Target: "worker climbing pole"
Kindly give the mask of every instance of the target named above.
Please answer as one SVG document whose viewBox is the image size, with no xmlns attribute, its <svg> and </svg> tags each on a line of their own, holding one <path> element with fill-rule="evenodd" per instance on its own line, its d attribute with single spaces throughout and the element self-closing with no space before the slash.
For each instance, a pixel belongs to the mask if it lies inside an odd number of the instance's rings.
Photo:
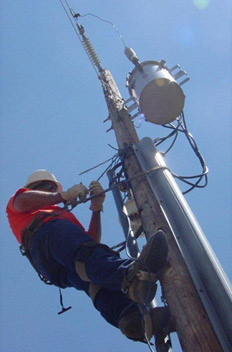
<svg viewBox="0 0 232 352">
<path fill-rule="evenodd" d="M 160 230 L 164 232 L 168 240 L 169 250 L 168 264 L 160 279 L 164 296 L 176 325 L 177 332 L 183 351 L 202 351 L 206 352 L 217 351 L 232 351 L 232 325 L 231 321 L 232 305 L 232 295 L 230 285 L 202 231 L 172 176 L 161 155 L 157 150 L 152 140 L 148 138 L 139 139 L 135 130 L 130 113 L 136 107 L 139 111 L 136 116 L 142 113 L 147 121 L 161 125 L 171 124 L 174 120 L 177 121 L 177 129 L 185 125 L 183 110 L 185 97 L 181 87 L 189 79 L 185 71 L 181 70 L 179 64 L 169 70 L 164 60 L 160 61 L 149 61 L 141 63 L 133 50 L 126 47 L 125 54 L 134 65 L 134 69 L 127 79 L 127 84 L 131 98 L 127 102 L 123 99 L 117 86 L 109 70 L 102 68 L 98 57 L 85 33 L 84 27 L 79 23 L 79 15 L 69 9 L 78 29 L 77 33 L 92 64 L 100 79 L 109 114 L 107 119 L 111 124 L 109 129 L 114 131 L 118 146 L 119 165 L 125 178 L 124 189 L 129 195 L 129 199 L 136 207 L 140 225 L 134 231 L 128 231 L 126 242 L 134 256 L 139 254 L 134 240 L 142 231 L 148 240 L 150 236 Z M 120 195 L 122 188 L 114 169 L 108 173 L 111 187 L 114 183 L 114 194 L 119 213 L 122 202 Z M 203 167 L 203 172 L 195 186 L 207 175 L 207 168 L 191 136 L 187 133 L 188 138 L 200 160 Z M 169 351 L 169 346 L 163 341 L 156 341 L 156 350 Z M 185 75 L 181 83 L 176 81 Z M 190 186 L 194 188 L 191 182 L 186 181 Z M 128 106 L 129 101 L 133 101 L 132 105 Z M 124 229 L 128 226 L 124 222 Z"/>
<path fill-rule="evenodd" d="M 114 131 L 118 146 L 117 153 L 108 168 L 109 188 L 104 190 L 98 180 L 91 182 L 88 188 L 81 183 L 64 190 L 61 184 L 52 173 L 43 169 L 37 170 L 30 175 L 26 183 L 12 195 L 8 202 L 6 210 L 12 231 L 20 244 L 21 252 L 26 257 L 44 282 L 59 287 L 62 310 L 57 314 L 62 314 L 72 307 L 64 307 L 60 288 L 71 287 L 83 291 L 90 297 L 95 307 L 108 323 L 120 329 L 123 334 L 133 340 L 147 343 L 150 351 L 171 352 L 170 333 L 176 331 L 183 351 L 222 352 L 232 351 L 232 293 L 230 285 L 192 212 L 174 180 L 174 175 L 165 163 L 163 157 L 157 148 L 163 139 L 138 138 L 133 122 L 134 117 L 141 115 L 148 122 L 171 128 L 171 132 L 167 138 L 174 137 L 173 144 L 179 131 L 183 133 L 200 162 L 202 167 L 202 174 L 192 177 L 178 177 L 190 187 L 185 193 L 196 187 L 204 187 L 207 183 L 207 166 L 192 136 L 188 131 L 183 111 L 185 100 L 182 85 L 189 80 L 186 72 L 177 65 L 169 69 L 164 60 L 140 62 L 135 52 L 124 44 L 126 56 L 134 66 L 126 81 L 130 96 L 128 100 L 124 100 L 109 70 L 104 69 L 83 27 L 79 22 L 81 16 L 73 11 L 65 0 L 68 11 L 60 0 L 70 21 L 84 48 L 101 84 L 109 114 L 105 121 L 111 122 L 108 131 Z M 107 191 L 112 191 L 126 240 L 113 248 L 101 243 L 101 216 L 105 195 Z M 77 205 L 90 201 L 91 217 L 88 232 L 70 211 Z M 159 279 L 164 307 L 155 307 L 154 297 Z M 140 254 L 137 238 L 144 233 L 147 242 Z M 125 248 L 129 259 L 122 259 L 119 252 Z M 153 335 L 155 339 L 155 348 L 151 345 Z M 132 116 L 130 115 L 136 108 L 137 112 Z M 62 208 L 57 205 L 64 204 Z"/>
</svg>

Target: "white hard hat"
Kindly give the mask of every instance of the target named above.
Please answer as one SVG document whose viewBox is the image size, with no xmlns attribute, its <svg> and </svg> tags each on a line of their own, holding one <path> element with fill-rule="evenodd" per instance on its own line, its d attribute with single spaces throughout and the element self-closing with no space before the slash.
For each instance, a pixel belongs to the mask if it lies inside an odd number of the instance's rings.
<svg viewBox="0 0 232 352">
<path fill-rule="evenodd" d="M 28 178 L 26 183 L 24 187 L 26 188 L 31 184 L 35 182 L 42 181 L 50 181 L 54 182 L 57 186 L 58 188 L 58 192 L 61 192 L 62 190 L 62 186 L 57 180 L 55 176 L 50 172 L 44 169 L 39 169 L 32 173 Z"/>
</svg>

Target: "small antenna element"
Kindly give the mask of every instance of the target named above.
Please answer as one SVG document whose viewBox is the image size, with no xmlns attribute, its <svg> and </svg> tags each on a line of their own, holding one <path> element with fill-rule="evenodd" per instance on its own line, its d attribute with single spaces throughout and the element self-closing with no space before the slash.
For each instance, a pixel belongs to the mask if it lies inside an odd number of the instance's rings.
<svg viewBox="0 0 232 352">
<path fill-rule="evenodd" d="M 143 67 L 140 62 L 136 54 L 132 48 L 125 47 L 125 48 L 124 52 L 128 59 L 137 67 L 140 72 L 144 72 Z"/>
</svg>

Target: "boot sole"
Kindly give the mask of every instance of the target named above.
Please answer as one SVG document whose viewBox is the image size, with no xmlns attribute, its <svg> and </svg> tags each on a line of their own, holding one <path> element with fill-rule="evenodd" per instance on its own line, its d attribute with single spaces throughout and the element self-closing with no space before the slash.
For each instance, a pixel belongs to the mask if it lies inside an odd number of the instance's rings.
<svg viewBox="0 0 232 352">
<path fill-rule="evenodd" d="M 167 261 L 168 249 L 168 243 L 165 235 L 163 231 L 160 230 L 150 238 L 142 251 L 137 263 L 138 265 L 138 270 L 143 269 L 151 273 L 157 274 L 165 265 Z"/>
<path fill-rule="evenodd" d="M 147 304 L 152 301 L 155 295 L 157 288 L 155 281 L 159 280 L 158 279 L 158 275 L 160 271 L 165 265 L 167 261 L 168 249 L 168 245 L 166 237 L 164 233 L 160 230 L 149 239 L 147 243 L 143 249 L 139 258 L 134 264 L 133 268 L 128 272 L 125 283 L 128 288 L 128 295 L 133 301 L 138 302 L 143 304 Z M 153 282 L 151 282 L 148 275 L 148 281 L 141 281 L 138 276 L 139 270 L 148 272 L 148 274 L 154 274 L 157 276 Z"/>
</svg>

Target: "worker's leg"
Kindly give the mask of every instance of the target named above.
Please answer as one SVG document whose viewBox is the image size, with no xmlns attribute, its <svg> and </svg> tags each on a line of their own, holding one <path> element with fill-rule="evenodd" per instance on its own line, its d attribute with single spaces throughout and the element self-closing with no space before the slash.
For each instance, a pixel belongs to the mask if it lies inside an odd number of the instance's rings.
<svg viewBox="0 0 232 352">
<path fill-rule="evenodd" d="M 137 341 L 144 341 L 145 333 L 149 341 L 153 335 L 156 337 L 156 343 L 163 340 L 169 333 L 174 331 L 174 324 L 172 323 L 169 311 L 167 307 L 157 307 L 150 310 L 145 309 L 145 312 L 142 314 L 139 309 L 137 304 L 131 300 L 120 291 L 113 291 L 103 288 L 101 288 L 93 299 L 94 306 L 101 314 L 107 322 L 119 328 L 124 335 L 130 339 Z"/>
<path fill-rule="evenodd" d="M 68 284 L 75 288 L 84 290 L 90 297 L 94 306 L 100 313 L 105 320 L 112 325 L 119 328 L 119 322 L 122 317 L 132 312 L 138 311 L 137 304 L 129 299 L 129 298 L 120 291 L 113 291 L 106 288 L 100 287 L 96 287 L 95 293 L 92 289 L 92 284 L 84 281 L 80 282 L 80 279 L 74 274 L 68 271 L 67 276 Z"/>
<path fill-rule="evenodd" d="M 165 307 L 155 307 L 150 310 L 146 310 L 143 314 L 139 311 L 129 312 L 122 316 L 119 322 L 119 327 L 122 333 L 127 337 L 133 340 L 138 341 L 145 341 L 144 337 L 146 333 L 146 337 L 149 341 L 154 334 L 156 342 L 157 347 L 165 338 L 169 334 L 176 331 L 174 323 L 170 315 L 169 309 L 166 305 Z"/>
<path fill-rule="evenodd" d="M 78 227 L 67 221 L 59 220 L 55 220 L 44 225 L 34 236 L 32 242 L 32 253 L 35 247 L 33 255 L 35 258 L 37 247 L 40 247 L 43 254 L 48 260 L 53 265 L 59 264 L 61 267 L 65 267 L 67 271 L 77 273 L 83 279 L 78 269 L 81 263 L 83 263 L 87 279 L 96 285 L 103 286 L 111 290 L 120 291 L 122 284 L 131 299 L 144 303 L 153 299 L 155 292 L 156 286 L 150 282 L 152 278 L 152 273 L 156 273 L 162 268 L 166 261 L 167 257 L 167 245 L 165 236 L 161 233 L 156 234 L 147 244 L 141 254 L 139 260 L 132 264 L 132 260 L 125 260 L 120 258 L 117 252 L 111 251 L 108 247 L 97 244 Z M 139 280 L 137 273 L 144 274 L 144 269 L 146 276 Z M 154 281 L 158 277 L 155 275 Z"/>
<path fill-rule="evenodd" d="M 77 253 L 84 243 L 96 244 L 81 228 L 70 222 L 56 219 L 58 220 L 47 222 L 35 233 L 32 239 L 32 243 L 30 252 L 37 268 L 47 279 L 59 284 L 60 277 L 65 282 L 65 276 L 67 272 L 71 272 L 77 276 L 76 265 L 75 265 Z M 97 250 L 97 257 L 95 254 L 92 266 L 99 266 L 98 279 L 93 283 L 100 285 L 105 284 L 109 288 L 115 290 L 121 290 L 121 283 L 127 272 L 127 268 L 131 261 L 131 260 L 122 260 L 117 253 L 110 250 L 108 246 L 102 246 L 100 252 Z M 100 265 L 99 261 L 105 262 Z M 105 273 L 100 272 L 104 269 Z"/>
<path fill-rule="evenodd" d="M 138 309 L 137 304 L 132 301 L 125 295 L 119 291 L 112 291 L 108 289 L 102 288 L 97 294 L 93 302 L 95 307 L 101 314 L 107 322 L 116 327 L 119 327 L 119 323 L 122 318 L 123 317 L 129 314 L 136 312 L 139 314 L 139 310 Z"/>
<path fill-rule="evenodd" d="M 75 270 L 76 248 L 80 249 L 88 237 L 82 231 L 71 224 L 64 224 L 64 222 L 57 221 L 46 225 L 33 237 L 31 253 L 34 261 L 41 273 L 55 284 L 61 287 L 74 287 L 79 290 L 82 290 L 89 294 L 89 287 L 92 287 L 92 283 L 86 282 L 80 279 Z M 113 291 L 102 287 L 97 293 L 93 299 L 95 307 L 108 322 L 113 325 L 120 328 L 123 334 L 130 338 L 137 340 L 141 340 L 141 335 L 143 332 L 143 323 L 141 315 L 136 304 L 120 291 L 122 279 L 128 271 L 128 266 L 132 261 L 120 259 L 117 254 L 105 248 L 100 247 L 90 255 L 90 265 L 88 262 L 88 267 L 99 265 L 100 275 L 98 271 L 86 268 L 93 275 L 97 274 L 98 278 L 95 283 L 105 283 L 113 287 Z M 109 265 L 110 267 L 109 273 L 102 275 L 101 271 Z M 123 275 L 118 273 L 112 277 L 111 270 L 122 271 Z M 108 282 L 107 276 L 108 274 L 111 278 Z M 113 278 L 116 277 L 116 284 Z M 73 265 L 70 263 L 73 259 Z M 59 229 L 57 232 L 57 225 Z"/>
<path fill-rule="evenodd" d="M 101 287 L 96 287 L 92 283 L 88 283 L 80 280 L 78 276 L 70 272 L 68 272 L 65 279 L 61 284 L 74 287 L 80 290 L 84 290 L 91 298 L 95 308 L 97 309 L 105 320 L 112 325 L 120 329 L 123 334 L 130 339 L 137 341 L 144 341 L 145 329 L 149 340 L 154 334 L 158 339 L 163 339 L 168 333 L 173 331 L 173 325 L 171 322 L 169 311 L 167 307 L 158 307 L 150 311 L 146 311 L 145 317 L 142 316 L 137 304 L 130 299 L 120 291 L 114 291 Z"/>
<path fill-rule="evenodd" d="M 67 221 L 60 220 L 56 220 L 47 223 L 40 228 L 34 235 L 32 241 L 32 248 L 31 252 L 34 259 L 39 264 L 41 260 L 41 255 L 47 259 L 50 265 L 52 272 L 52 266 L 56 267 L 57 264 L 76 274 L 76 267 L 75 265 L 77 254 L 83 246 L 84 243 L 96 244 L 83 230 L 74 224 Z M 93 249 L 95 253 L 90 262 L 90 267 L 93 265 L 96 269 L 99 265 L 99 270 L 95 269 L 93 273 L 90 274 L 97 277 L 93 283 L 100 285 L 105 285 L 109 288 L 115 290 L 120 290 L 122 281 L 126 274 L 131 260 L 127 260 L 121 259 L 117 253 L 109 249 L 109 247 L 98 244 Z M 88 247 L 84 247 L 84 252 L 89 249 Z M 41 266 L 45 266 L 43 262 Z"/>
<path fill-rule="evenodd" d="M 166 237 L 162 231 L 159 231 L 152 236 L 144 247 L 140 255 L 139 259 L 132 262 L 127 260 L 123 260 L 120 258 L 113 252 L 99 246 L 95 247 L 89 246 L 88 243 L 82 245 L 77 252 L 76 261 L 76 268 L 78 273 L 83 280 L 88 280 L 97 285 L 103 286 L 112 290 L 118 290 L 122 288 L 123 292 L 127 294 L 133 301 L 145 304 L 150 302 L 154 297 L 156 290 L 156 283 L 160 271 L 166 263 L 168 251 L 168 247 Z"/>
<path fill-rule="evenodd" d="M 97 294 L 94 300 L 94 306 L 109 323 L 119 328 L 124 335 L 130 339 L 137 341 L 145 341 L 144 336 L 146 334 L 149 341 L 154 334 L 156 340 L 156 344 L 163 340 L 169 333 L 175 331 L 174 324 L 171 319 L 168 307 L 157 307 L 150 310 L 146 309 L 143 315 L 140 311 L 137 304 L 132 301 L 120 292 L 113 291 L 103 288 L 97 293 Z"/>
</svg>

